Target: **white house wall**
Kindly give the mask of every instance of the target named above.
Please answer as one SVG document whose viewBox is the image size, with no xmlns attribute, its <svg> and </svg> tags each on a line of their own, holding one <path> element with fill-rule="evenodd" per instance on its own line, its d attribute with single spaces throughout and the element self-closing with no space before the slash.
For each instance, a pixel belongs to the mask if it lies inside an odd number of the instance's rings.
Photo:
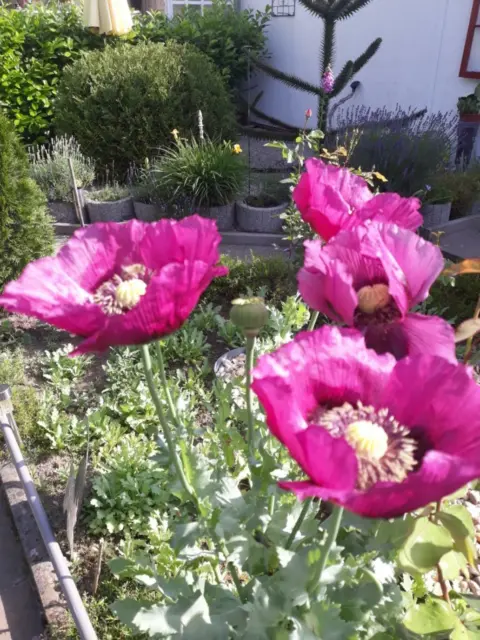
<svg viewBox="0 0 480 640">
<path fill-rule="evenodd" d="M 382 37 L 383 42 L 377 54 L 355 78 L 362 84 L 348 105 L 364 105 L 374 108 L 386 106 L 392 108 L 399 104 L 403 107 L 426 107 L 431 111 L 447 111 L 455 109 L 458 97 L 473 91 L 478 81 L 459 78 L 458 74 L 473 0 L 374 0 L 371 4 L 347 20 L 338 23 L 336 55 L 334 70 L 337 74 L 346 61 L 358 57 L 375 38 Z M 319 47 L 323 31 L 323 22 L 310 14 L 296 1 L 296 16 L 272 18 L 268 33 L 271 64 L 284 71 L 315 83 L 319 82 Z M 287 122 L 301 125 L 305 109 L 316 107 L 314 97 L 287 87 L 279 81 L 260 73 L 254 94 L 260 87 L 265 92 L 259 106 L 262 110 Z M 264 9 L 264 0 L 242 0 L 244 8 Z"/>
</svg>

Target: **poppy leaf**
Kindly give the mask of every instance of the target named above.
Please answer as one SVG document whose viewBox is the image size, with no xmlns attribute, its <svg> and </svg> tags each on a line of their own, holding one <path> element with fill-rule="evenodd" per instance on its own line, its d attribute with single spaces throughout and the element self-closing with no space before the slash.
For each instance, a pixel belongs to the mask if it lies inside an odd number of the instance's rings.
<svg viewBox="0 0 480 640">
<path fill-rule="evenodd" d="M 398 561 L 401 568 L 411 574 L 423 574 L 433 569 L 444 555 L 453 549 L 453 541 L 450 532 L 444 528 L 432 522 L 426 517 L 417 519 L 413 531 L 404 544 L 399 554 Z"/>
<path fill-rule="evenodd" d="M 439 564 L 445 579 L 449 580 L 453 580 L 458 578 L 461 571 L 466 569 L 467 565 L 467 560 L 463 553 L 459 551 L 453 550 L 450 551 L 441 558 Z"/>
<path fill-rule="evenodd" d="M 410 608 L 407 612 L 403 622 L 405 626 L 409 631 L 423 635 L 438 633 L 454 629 L 457 623 L 457 618 L 451 607 L 445 602 L 439 599 L 432 599 L 423 604 L 416 604 Z"/>
<path fill-rule="evenodd" d="M 462 553 L 470 564 L 474 564 L 476 553 L 473 537 L 475 533 L 474 525 L 470 514 L 466 508 L 460 505 L 445 506 L 437 515 L 437 519 L 450 533 L 454 541 L 454 549 Z"/>
</svg>

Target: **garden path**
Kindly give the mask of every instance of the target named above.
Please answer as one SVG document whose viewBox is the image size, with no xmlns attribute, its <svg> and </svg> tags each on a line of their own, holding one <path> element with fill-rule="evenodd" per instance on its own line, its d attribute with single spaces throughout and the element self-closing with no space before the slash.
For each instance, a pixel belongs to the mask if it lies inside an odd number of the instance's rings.
<svg viewBox="0 0 480 640">
<path fill-rule="evenodd" d="M 28 568 L 25 562 L 21 545 L 16 536 L 14 527 L 3 490 L 0 485 L 0 640 L 41 640 L 43 629 L 42 616 L 40 606 L 32 584 L 32 579 Z"/>
</svg>

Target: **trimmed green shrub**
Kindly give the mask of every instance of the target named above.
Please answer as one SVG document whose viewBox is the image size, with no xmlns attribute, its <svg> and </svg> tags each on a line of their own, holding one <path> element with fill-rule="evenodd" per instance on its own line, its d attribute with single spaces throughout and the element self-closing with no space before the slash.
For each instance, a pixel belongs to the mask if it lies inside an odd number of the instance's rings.
<svg viewBox="0 0 480 640">
<path fill-rule="evenodd" d="M 15 279 L 30 261 L 52 252 L 53 248 L 53 226 L 45 205 L 45 198 L 40 189 L 29 176 L 29 167 L 27 154 L 16 134 L 14 127 L 4 115 L 0 114 L 0 290 L 8 280 Z"/>
<path fill-rule="evenodd" d="M 249 67 L 248 52 L 253 58 L 260 57 L 266 53 L 266 38 L 265 31 L 270 19 L 270 8 L 265 12 L 249 10 L 237 11 L 233 3 L 226 4 L 225 0 L 214 0 L 213 4 L 203 15 L 191 7 L 170 19 L 163 12 L 151 12 L 137 15 L 133 30 L 136 42 L 164 42 L 170 40 L 194 45 L 210 57 L 227 82 L 233 95 L 237 95 L 242 82 L 247 79 Z"/>
<path fill-rule="evenodd" d="M 115 176 L 123 176 L 132 164 L 140 165 L 160 147 L 167 146 L 173 142 L 172 130 L 176 128 L 188 134 L 196 129 L 198 109 L 203 111 L 205 131 L 209 136 L 228 137 L 235 132 L 235 112 L 227 89 L 221 76 L 207 56 L 189 46 L 170 42 L 165 44 L 140 44 L 135 47 L 124 46 L 90 53 L 66 69 L 59 89 L 56 116 L 58 130 L 68 135 L 75 135 L 85 153 L 96 161 L 100 167 L 108 167 Z"/>
<path fill-rule="evenodd" d="M 57 93 L 57 86 L 65 66 L 78 59 L 82 53 L 124 43 L 135 45 L 146 42 L 162 42 L 173 41 L 192 44 L 209 56 L 227 83 L 233 95 L 237 95 L 239 87 L 246 77 L 248 69 L 247 46 L 253 57 L 260 57 L 265 51 L 265 31 L 269 18 L 268 13 L 235 10 L 223 0 L 219 0 L 203 15 L 193 11 L 184 12 L 170 20 L 161 11 L 135 15 L 133 30 L 125 37 L 101 36 L 83 26 L 81 7 L 73 2 L 28 3 L 21 11 L 12 10 L 9 5 L 0 4 L 0 102 L 26 143 L 44 142 L 53 135 L 53 107 Z"/>
</svg>

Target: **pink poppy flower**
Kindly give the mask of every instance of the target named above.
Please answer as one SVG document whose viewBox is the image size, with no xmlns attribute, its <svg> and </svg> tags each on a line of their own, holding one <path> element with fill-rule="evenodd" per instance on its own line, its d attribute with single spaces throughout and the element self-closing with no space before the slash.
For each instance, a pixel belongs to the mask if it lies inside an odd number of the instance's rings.
<svg viewBox="0 0 480 640">
<path fill-rule="evenodd" d="M 453 328 L 441 318 L 410 312 L 413 307 L 427 298 L 430 287 L 441 272 L 444 262 L 440 249 L 412 232 L 394 225 L 373 223 L 342 232 L 326 244 L 316 240 L 306 242 L 304 267 L 299 271 L 298 278 L 300 292 L 305 301 L 314 309 L 323 313 L 334 320 L 360 330 L 364 335 L 367 346 L 380 353 L 391 352 L 398 360 L 408 355 L 427 354 L 441 356 L 456 363 L 454 336 Z"/>
<path fill-rule="evenodd" d="M 219 258 L 218 247 L 221 240 L 215 222 L 198 216 L 192 216 L 181 221 L 165 220 L 150 224 L 134 220 L 124 223 L 102 223 L 89 226 L 76 232 L 56 256 L 40 259 L 28 265 L 17 280 L 7 284 L 0 298 L 0 305 L 10 311 L 36 317 L 61 329 L 86 338 L 73 353 L 100 352 L 114 345 L 142 344 L 175 331 L 183 324 L 214 277 L 224 275 L 229 271 L 225 267 L 216 266 Z"/>
<path fill-rule="evenodd" d="M 261 357 L 253 373 L 253 388 L 265 410 L 267 424 L 273 435 L 284 444 L 307 476 L 306 480 L 281 482 L 280 486 L 295 493 L 300 500 L 312 496 L 332 501 L 362 516 L 377 518 L 393 518 L 439 500 L 480 476 L 480 388 L 463 365 L 454 365 L 439 357 L 424 355 L 397 361 L 389 354 L 380 355 L 366 348 L 362 336 L 355 330 L 324 327 L 316 331 L 299 334 L 294 340 L 271 354 Z"/>
<path fill-rule="evenodd" d="M 293 198 L 304 220 L 309 223 L 317 234 L 327 241 L 343 229 L 353 228 L 367 220 L 375 220 L 394 223 L 403 228 L 415 230 L 422 224 L 423 220 L 420 210 L 421 202 L 416 198 L 404 198 L 394 193 L 373 194 L 365 180 L 346 169 L 327 164 L 318 159 L 313 158 L 306 161 L 306 169 L 293 193 Z"/>
</svg>

